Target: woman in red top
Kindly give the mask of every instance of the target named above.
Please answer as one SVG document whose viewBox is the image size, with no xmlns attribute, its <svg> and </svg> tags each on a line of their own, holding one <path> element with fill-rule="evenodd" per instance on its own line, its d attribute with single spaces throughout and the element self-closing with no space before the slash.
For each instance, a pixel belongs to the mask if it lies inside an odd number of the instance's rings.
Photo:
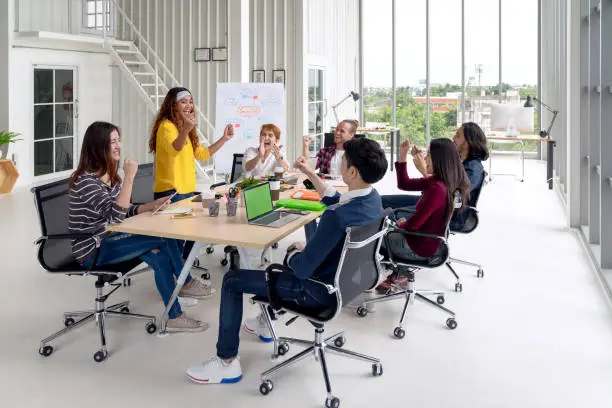
<svg viewBox="0 0 612 408">
<path fill-rule="evenodd" d="M 398 227 L 406 230 L 429 233 L 444 236 L 447 224 L 452 216 L 454 209 L 455 192 L 459 192 L 463 203 L 467 203 L 469 188 L 469 182 L 456 147 L 450 139 L 434 139 L 429 145 L 429 153 L 426 158 L 427 172 L 433 176 L 418 178 L 410 178 L 407 171 L 407 156 L 413 145 L 408 139 L 400 145 L 399 161 L 395 163 L 398 189 L 406 191 L 422 191 L 422 196 L 416 206 L 416 210 L 405 218 L 400 218 L 397 222 Z M 398 254 L 405 259 L 413 259 L 417 260 L 434 256 L 439 246 L 440 240 L 415 236 L 405 239 L 401 236 L 395 234 L 389 236 L 389 243 L 393 252 Z M 396 277 L 392 274 L 388 279 L 377 287 L 377 291 L 386 292 L 390 289 L 391 284 L 403 286 L 407 283 L 407 278 L 402 275 Z"/>
</svg>

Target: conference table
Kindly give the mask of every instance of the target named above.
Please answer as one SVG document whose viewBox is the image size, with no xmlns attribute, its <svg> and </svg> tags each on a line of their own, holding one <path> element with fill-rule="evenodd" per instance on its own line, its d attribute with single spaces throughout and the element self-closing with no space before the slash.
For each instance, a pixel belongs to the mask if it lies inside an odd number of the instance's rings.
<svg viewBox="0 0 612 408">
<path fill-rule="evenodd" d="M 191 198 L 176 203 L 179 207 L 191 207 L 196 218 L 180 219 L 171 219 L 171 215 L 144 213 L 126 219 L 121 223 L 107 226 L 109 231 L 191 241 L 195 243 L 185 262 L 170 301 L 164 311 L 159 329 L 159 334 L 165 334 L 168 315 L 171 306 L 175 301 L 189 274 L 194 261 L 204 244 L 214 244 L 236 246 L 239 252 L 242 266 L 246 269 L 253 269 L 246 248 L 252 248 L 264 251 L 310 222 L 316 220 L 322 212 L 313 211 L 279 228 L 273 228 L 248 224 L 244 206 L 239 205 L 235 217 L 228 217 L 224 200 L 220 200 L 219 217 L 210 217 L 200 202 L 193 202 Z M 288 198 L 296 187 L 280 193 L 280 198 Z M 343 187 L 337 187 L 341 192 Z"/>
<path fill-rule="evenodd" d="M 497 142 L 507 143 L 511 142 L 520 143 L 528 142 L 547 143 L 547 166 L 546 179 L 549 189 L 553 189 L 553 170 L 554 148 L 556 145 L 556 141 L 549 137 L 543 138 L 537 135 L 530 135 L 508 136 L 503 135 L 489 134 L 486 141 L 494 143 Z M 491 177 L 491 164 L 492 160 L 490 156 L 489 161 L 489 177 Z M 524 157 L 522 157 L 522 174 L 524 179 Z"/>
</svg>

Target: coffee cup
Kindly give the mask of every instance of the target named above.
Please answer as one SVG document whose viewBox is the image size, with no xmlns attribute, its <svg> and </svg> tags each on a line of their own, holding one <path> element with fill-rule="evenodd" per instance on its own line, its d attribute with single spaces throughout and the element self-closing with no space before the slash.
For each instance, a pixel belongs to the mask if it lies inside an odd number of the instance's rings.
<svg viewBox="0 0 612 408">
<path fill-rule="evenodd" d="M 283 177 L 284 172 L 284 168 L 282 167 L 276 167 L 274 170 L 274 176 L 279 179 Z"/>
<path fill-rule="evenodd" d="M 272 201 L 278 201 L 280 197 L 280 184 L 281 184 L 280 180 L 272 180 L 268 183 L 270 184 L 270 188 Z"/>
</svg>

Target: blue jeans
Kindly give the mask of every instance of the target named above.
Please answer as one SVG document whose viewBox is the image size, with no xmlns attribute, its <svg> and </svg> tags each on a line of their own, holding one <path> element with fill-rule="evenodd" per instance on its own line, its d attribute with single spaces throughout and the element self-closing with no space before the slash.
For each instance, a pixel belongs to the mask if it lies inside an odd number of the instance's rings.
<svg viewBox="0 0 612 408">
<path fill-rule="evenodd" d="M 186 259 L 194 245 L 194 241 L 190 241 L 176 240 L 182 253 L 183 259 Z M 192 197 L 196 194 L 193 192 L 190 193 L 178 194 L 173 197 L 171 201 L 172 203 L 184 200 Z M 175 193 L 177 191 L 173 189 L 162 192 L 154 192 L 154 199 L 158 199 L 169 196 Z"/>
<path fill-rule="evenodd" d="M 99 266 L 119 263 L 138 258 L 148 264 L 154 271 L 155 283 L 165 305 L 167 305 L 175 288 L 175 279 L 180 274 L 183 264 L 179 249 L 176 240 L 147 236 L 120 233 L 106 238 L 101 243 L 96 264 Z M 177 318 L 181 313 L 179 302 L 175 301 L 169 313 L 169 318 Z M 93 260 L 93 254 L 84 263 L 85 268 L 89 266 Z M 156 249 L 160 252 L 152 253 Z"/>
<path fill-rule="evenodd" d="M 239 334 L 242 321 L 244 293 L 259 296 L 268 296 L 268 287 L 264 271 L 258 270 L 230 270 L 224 277 L 222 286 L 221 295 L 219 330 L 217 346 L 217 356 L 223 359 L 229 359 L 238 355 L 239 339 Z M 289 273 L 283 273 L 276 281 L 277 292 L 280 298 L 285 301 L 294 300 L 297 304 L 314 308 L 324 308 L 333 305 L 335 301 L 335 295 L 330 295 L 324 287 L 307 280 L 301 280 Z"/>
</svg>

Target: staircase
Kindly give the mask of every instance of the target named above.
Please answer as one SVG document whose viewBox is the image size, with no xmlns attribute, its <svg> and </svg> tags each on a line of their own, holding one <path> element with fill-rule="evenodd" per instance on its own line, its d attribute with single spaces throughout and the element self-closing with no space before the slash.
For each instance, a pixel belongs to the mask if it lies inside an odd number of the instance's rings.
<svg viewBox="0 0 612 408">
<path fill-rule="evenodd" d="M 107 37 L 105 47 L 126 78 L 132 83 L 151 113 L 155 116 L 169 89 L 181 85 L 148 43 L 134 24 L 115 0 L 111 0 L 112 6 L 115 10 L 118 17 L 125 21 L 128 30 L 137 38 L 142 50 L 138 48 L 133 41 L 117 41 Z M 214 159 L 212 158 L 205 162 L 196 161 L 196 184 L 210 184 L 215 182 Z M 195 105 L 196 119 L 199 125 L 196 129 L 200 143 L 204 146 L 210 146 L 210 139 L 205 136 L 201 129 L 203 125 L 206 129 L 206 133 L 214 138 L 215 128 L 205 115 Z"/>
</svg>

